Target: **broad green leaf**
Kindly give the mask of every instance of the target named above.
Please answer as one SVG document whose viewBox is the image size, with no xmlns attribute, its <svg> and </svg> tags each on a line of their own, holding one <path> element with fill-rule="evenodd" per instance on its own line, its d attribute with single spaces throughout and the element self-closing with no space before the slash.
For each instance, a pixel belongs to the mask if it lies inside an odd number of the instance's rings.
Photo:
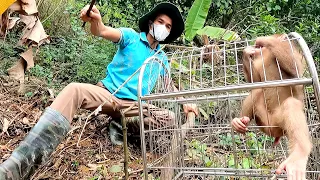
<svg viewBox="0 0 320 180">
<path fill-rule="evenodd" d="M 109 170 L 109 172 L 113 173 L 117 173 L 122 171 L 122 167 L 119 165 L 113 165 Z"/>
<path fill-rule="evenodd" d="M 264 165 L 259 168 L 262 169 L 262 174 L 266 174 L 265 175 L 270 173 L 270 171 L 268 170 L 273 169 L 271 167 L 267 165 Z"/>
<path fill-rule="evenodd" d="M 204 160 L 206 167 L 211 167 L 213 163 L 210 159 L 209 157 L 205 156 Z"/>
<path fill-rule="evenodd" d="M 209 115 L 205 112 L 205 110 L 199 107 L 200 108 L 198 108 L 201 114 L 203 115 L 205 120 L 208 120 L 209 119 Z"/>
<path fill-rule="evenodd" d="M 250 167 L 250 163 L 248 158 L 243 158 L 242 163 L 242 167 L 245 169 L 249 169 Z"/>
<path fill-rule="evenodd" d="M 268 12 L 269 11 L 273 10 L 272 9 L 270 5 L 268 6 L 267 7 Z"/>
<path fill-rule="evenodd" d="M 189 72 L 189 69 L 183 65 L 178 63 L 177 61 L 172 61 L 171 63 L 171 67 L 175 69 L 184 73 Z"/>
<path fill-rule="evenodd" d="M 278 5 L 276 5 L 275 8 L 275 10 L 281 10 L 281 7 Z"/>
<path fill-rule="evenodd" d="M 231 153 L 228 158 L 228 167 L 230 168 L 235 166 L 235 164 L 234 157 Z"/>
<path fill-rule="evenodd" d="M 195 0 L 188 14 L 186 21 L 186 29 L 185 27 L 186 38 L 189 42 L 190 41 L 194 38 L 197 33 L 198 30 L 202 28 L 205 22 L 212 0 Z"/>
<path fill-rule="evenodd" d="M 231 41 L 238 40 L 240 39 L 238 34 L 236 32 L 232 31 L 217 27 L 205 26 L 205 27 L 197 31 L 197 34 L 200 35 L 206 35 L 210 37 L 211 38 L 220 40 L 221 39 L 227 41 Z"/>
<path fill-rule="evenodd" d="M 198 148 L 200 146 L 200 142 L 196 140 L 192 140 L 191 144 L 194 148 Z"/>
<path fill-rule="evenodd" d="M 230 159 L 228 162 L 228 167 L 231 168 L 235 166 L 235 162 L 234 159 Z"/>
<path fill-rule="evenodd" d="M 205 152 L 207 149 L 207 145 L 205 144 L 201 144 L 201 147 L 200 145 L 201 152 Z"/>
<path fill-rule="evenodd" d="M 196 157 L 197 153 L 198 152 L 194 149 L 187 149 L 187 153 L 189 157 L 194 158 L 192 157 Z"/>
</svg>

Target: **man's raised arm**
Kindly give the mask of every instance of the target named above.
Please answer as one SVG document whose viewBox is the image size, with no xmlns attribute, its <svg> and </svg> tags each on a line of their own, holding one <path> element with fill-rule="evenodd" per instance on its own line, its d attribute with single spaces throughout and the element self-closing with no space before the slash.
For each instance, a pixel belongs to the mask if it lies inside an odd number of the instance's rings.
<svg viewBox="0 0 320 180">
<path fill-rule="evenodd" d="M 105 26 L 102 21 L 101 15 L 98 9 L 94 5 L 90 13 L 90 17 L 87 16 L 86 13 L 88 11 L 89 7 L 89 5 L 87 5 L 81 10 L 80 14 L 80 18 L 85 22 L 90 22 L 91 27 L 90 28 L 92 34 L 96 36 L 99 36 L 116 43 L 117 42 L 120 40 L 121 34 L 119 30 L 108 26 Z"/>
</svg>

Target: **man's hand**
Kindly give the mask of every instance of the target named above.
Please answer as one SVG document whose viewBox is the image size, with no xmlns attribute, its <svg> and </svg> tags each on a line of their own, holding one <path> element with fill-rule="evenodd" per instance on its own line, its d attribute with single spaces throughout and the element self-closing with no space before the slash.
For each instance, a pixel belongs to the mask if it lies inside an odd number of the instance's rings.
<svg viewBox="0 0 320 180">
<path fill-rule="evenodd" d="M 111 27 L 105 26 L 102 21 L 101 15 L 99 11 L 96 6 L 93 6 L 91 11 L 90 12 L 90 16 L 89 18 L 86 14 L 89 8 L 89 5 L 87 5 L 81 10 L 80 14 L 80 18 L 85 22 L 90 22 L 91 26 L 90 28 L 91 32 L 93 35 L 102 37 L 113 42 L 118 42 L 121 36 L 121 34 L 119 30 Z"/>
<path fill-rule="evenodd" d="M 80 18 L 85 22 L 91 22 L 89 23 L 97 22 L 101 22 L 102 20 L 101 15 L 99 11 L 95 5 L 93 6 L 91 11 L 90 12 L 90 16 L 89 18 L 86 14 L 89 8 L 89 5 L 85 6 L 80 12 Z"/>
<path fill-rule="evenodd" d="M 240 133 L 244 133 L 248 130 L 247 127 L 250 121 L 251 120 L 247 117 L 245 116 L 241 118 L 234 118 L 231 123 L 232 127 L 238 132 Z"/>
<path fill-rule="evenodd" d="M 299 150 L 294 150 L 287 159 L 283 162 L 282 162 L 276 171 L 276 174 L 281 174 L 282 171 L 285 170 L 287 174 L 288 180 L 305 180 L 306 178 L 306 168 L 308 159 L 308 155 L 306 155 Z"/>
<path fill-rule="evenodd" d="M 190 112 L 194 112 L 197 117 L 198 115 L 198 109 L 196 105 L 197 104 L 183 104 L 184 113 L 187 114 Z"/>
</svg>

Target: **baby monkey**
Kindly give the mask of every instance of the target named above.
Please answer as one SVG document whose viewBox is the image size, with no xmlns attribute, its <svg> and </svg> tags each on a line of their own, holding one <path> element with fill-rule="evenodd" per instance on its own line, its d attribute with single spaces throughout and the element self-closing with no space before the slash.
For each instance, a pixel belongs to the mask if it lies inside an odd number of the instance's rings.
<svg viewBox="0 0 320 180">
<path fill-rule="evenodd" d="M 231 123 L 233 128 L 240 133 L 245 133 L 250 120 L 255 119 L 257 125 L 262 126 L 260 130 L 270 136 L 275 137 L 274 145 L 278 144 L 281 136 L 286 136 L 289 141 L 289 155 L 287 159 L 279 165 L 276 171 L 279 175 L 283 169 L 286 171 L 289 180 L 298 180 L 306 178 L 306 169 L 308 158 L 312 148 L 305 114 L 304 113 L 304 96 L 303 85 L 296 85 L 294 86 L 288 86 L 273 88 L 255 89 L 251 91 L 249 95 L 243 102 L 240 118 L 233 119 Z M 260 82 L 285 79 L 289 79 L 301 77 L 305 68 L 305 62 L 303 57 L 293 42 L 290 42 L 287 38 L 287 34 L 256 38 L 255 47 L 246 47 L 243 52 L 243 65 L 245 78 L 247 82 Z"/>
</svg>

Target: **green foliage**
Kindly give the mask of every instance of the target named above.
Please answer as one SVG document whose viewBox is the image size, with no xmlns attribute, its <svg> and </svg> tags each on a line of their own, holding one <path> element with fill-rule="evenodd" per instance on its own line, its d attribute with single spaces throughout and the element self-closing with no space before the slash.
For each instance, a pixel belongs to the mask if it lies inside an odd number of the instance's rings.
<svg viewBox="0 0 320 180">
<path fill-rule="evenodd" d="M 267 15 L 261 15 L 258 20 L 259 22 L 256 26 L 249 29 L 248 28 L 248 33 L 250 33 L 253 37 L 269 35 L 288 32 L 288 29 L 282 24 L 282 20 L 273 16 L 269 14 L 265 14 Z"/>
<path fill-rule="evenodd" d="M 186 26 L 185 30 L 186 34 L 186 38 L 188 41 L 192 40 L 195 36 L 198 30 L 202 28 L 205 22 L 212 0 L 195 0 L 195 1 L 192 6 L 186 20 Z"/>
<path fill-rule="evenodd" d="M 70 82 L 75 81 L 79 82 L 96 83 L 100 80 L 105 76 L 105 68 L 112 58 L 113 53 L 115 52 L 115 48 L 112 44 L 107 42 L 100 39 L 86 39 L 81 41 L 74 39 L 67 38 L 58 40 L 59 44 L 55 45 L 51 44 L 46 46 L 41 49 L 39 56 L 43 61 L 31 69 L 31 74 L 39 77 L 43 77 L 48 80 L 53 78 L 53 75 L 58 82 Z"/>
<path fill-rule="evenodd" d="M 274 139 L 268 136 L 264 135 L 258 137 L 256 133 L 252 132 L 247 132 L 246 135 L 244 143 L 240 140 L 240 136 L 236 135 L 231 136 L 231 133 L 223 134 L 219 135 L 220 140 L 218 144 L 222 146 L 227 150 L 233 151 L 235 147 L 239 147 L 240 149 L 244 148 L 248 150 L 249 154 L 247 153 L 241 152 L 237 152 L 236 157 L 232 154 L 228 154 L 226 157 L 226 161 L 228 165 L 229 168 L 241 168 L 245 169 L 256 168 L 271 168 L 266 166 L 262 167 L 261 161 L 259 161 L 259 157 L 264 156 L 268 156 L 267 152 L 263 152 L 262 148 L 263 143 L 267 143 L 265 142 L 272 143 Z"/>
<path fill-rule="evenodd" d="M 267 10 L 271 12 L 271 11 L 275 11 L 276 12 L 282 10 L 281 6 L 282 7 L 285 6 L 288 1 L 289 0 L 269 0 L 266 4 Z"/>
<path fill-rule="evenodd" d="M 33 92 L 28 92 L 26 93 L 25 94 L 26 99 L 27 98 L 31 98 L 34 94 Z"/>
<path fill-rule="evenodd" d="M 32 68 L 31 68 L 29 73 L 34 76 L 36 76 L 42 78 L 46 80 L 49 86 L 52 82 L 53 76 L 52 71 L 48 68 L 44 68 L 44 67 L 37 64 Z"/>
<path fill-rule="evenodd" d="M 205 27 L 197 31 L 197 34 L 200 35 L 207 35 L 213 39 L 216 39 L 221 40 L 219 39 L 226 41 L 230 41 L 239 40 L 239 35 L 235 32 L 221 28 L 217 27 L 205 26 Z"/>
<path fill-rule="evenodd" d="M 230 147 L 230 149 L 233 145 L 233 141 L 231 133 L 227 133 L 226 135 L 219 135 L 220 139 L 220 140 L 219 144 L 226 147 Z M 234 137 L 234 140 L 236 144 L 241 144 L 240 137 L 237 135 L 232 136 Z"/>
<path fill-rule="evenodd" d="M 257 153 L 260 151 L 258 150 L 262 148 L 262 141 L 259 141 L 257 137 L 256 138 L 256 133 L 250 132 L 248 134 L 247 132 L 248 138 L 246 141 L 247 146 L 250 148 L 250 152 L 253 154 Z"/>
<path fill-rule="evenodd" d="M 4 44 L 1 44 L 0 59 L 0 75 L 6 75 L 7 73 L 7 69 L 14 65 L 15 57 L 17 52 L 13 49 L 13 45 L 8 43 Z M 8 53 L 8 54 L 6 53 L 7 51 Z M 7 55 L 10 54 L 12 55 Z"/>
<path fill-rule="evenodd" d="M 71 28 L 70 21 L 69 17 L 70 17 L 67 11 L 65 11 L 66 6 L 70 5 L 68 4 L 72 4 L 76 3 L 72 0 L 54 0 L 46 1 L 38 0 L 37 5 L 38 9 L 40 13 L 40 19 L 45 29 L 47 34 L 51 36 L 65 36 L 69 35 Z"/>
<path fill-rule="evenodd" d="M 213 4 L 215 4 L 215 5 L 219 11 L 219 13 L 224 15 L 231 14 L 233 12 L 233 8 L 232 7 L 233 1 L 231 0 L 213 0 Z"/>
<path fill-rule="evenodd" d="M 79 162 L 77 161 L 73 161 L 71 164 L 71 166 L 76 168 L 79 167 Z"/>
<path fill-rule="evenodd" d="M 190 142 L 186 141 L 187 146 L 189 147 L 187 150 L 187 155 L 191 158 L 200 160 L 201 163 L 205 165 L 205 167 L 211 167 L 214 163 L 212 159 L 212 157 L 210 157 L 207 151 L 207 146 L 205 143 L 201 143 L 201 142 L 197 140 L 193 140 Z"/>
</svg>

